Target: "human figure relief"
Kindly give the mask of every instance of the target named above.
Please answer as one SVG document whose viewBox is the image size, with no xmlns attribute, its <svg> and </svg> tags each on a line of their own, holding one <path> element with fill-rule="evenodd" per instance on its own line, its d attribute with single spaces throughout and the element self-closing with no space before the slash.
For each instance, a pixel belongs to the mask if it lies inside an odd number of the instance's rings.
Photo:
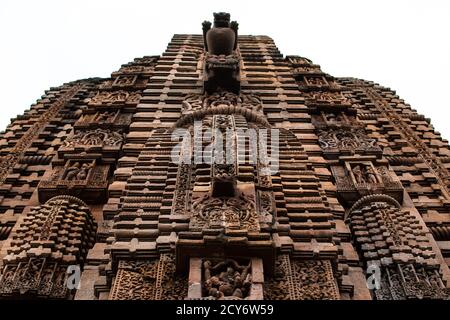
<svg viewBox="0 0 450 320">
<path fill-rule="evenodd" d="M 250 294 L 251 282 L 252 282 L 250 270 L 251 270 L 251 262 L 246 266 L 239 265 L 235 260 L 229 259 L 213 265 L 211 261 L 207 260 L 203 262 L 204 288 L 208 296 L 218 299 L 237 298 L 241 299 L 246 297 Z"/>
<path fill-rule="evenodd" d="M 70 180 L 75 180 L 76 177 L 80 171 L 80 164 L 79 162 L 75 162 L 75 163 L 66 169 L 66 173 L 65 180 L 72 181 Z"/>
<path fill-rule="evenodd" d="M 76 176 L 77 180 L 85 180 L 87 177 L 89 173 L 93 166 L 92 164 L 88 163 L 84 163 L 81 167 L 79 171 Z"/>
<path fill-rule="evenodd" d="M 360 165 L 356 165 L 352 170 L 353 173 L 357 183 L 360 184 L 366 183 L 365 178 L 364 180 L 363 172 Z"/>
<path fill-rule="evenodd" d="M 371 183 L 375 184 L 379 182 L 378 181 L 376 177 L 376 174 L 372 166 L 369 165 L 365 167 L 365 175 L 368 182 Z"/>
</svg>

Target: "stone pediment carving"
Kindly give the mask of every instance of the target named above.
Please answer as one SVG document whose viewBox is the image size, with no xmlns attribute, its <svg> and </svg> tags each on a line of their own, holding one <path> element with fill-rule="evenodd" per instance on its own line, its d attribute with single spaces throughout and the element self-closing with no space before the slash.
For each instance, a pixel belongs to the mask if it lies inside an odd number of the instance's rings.
<svg viewBox="0 0 450 320">
<path fill-rule="evenodd" d="M 209 115 L 234 115 L 232 114 L 242 115 L 250 122 L 254 122 L 262 125 L 270 128 L 270 126 L 263 112 L 263 102 L 259 96 L 252 94 L 244 94 L 246 93 L 236 94 L 225 91 L 222 91 L 211 94 L 194 94 L 186 96 L 182 103 L 182 117 L 177 121 L 176 126 L 181 127 L 192 123 L 196 120 L 200 120 Z"/>
</svg>

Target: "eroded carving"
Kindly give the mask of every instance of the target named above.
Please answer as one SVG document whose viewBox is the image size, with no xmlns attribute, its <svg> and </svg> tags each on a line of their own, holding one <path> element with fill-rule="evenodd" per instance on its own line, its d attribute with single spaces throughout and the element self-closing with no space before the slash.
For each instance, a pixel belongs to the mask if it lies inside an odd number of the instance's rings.
<svg viewBox="0 0 450 320">
<path fill-rule="evenodd" d="M 118 146 L 122 143 L 124 139 L 124 135 L 119 131 L 115 131 L 104 129 L 99 128 L 94 130 L 81 131 L 75 134 L 64 141 L 63 146 L 66 147 L 71 147 L 94 146 L 106 146 L 111 147 Z"/>
<path fill-rule="evenodd" d="M 230 259 L 223 261 L 217 261 L 205 259 L 203 262 L 203 296 L 221 300 L 234 299 L 246 299 L 250 294 L 252 281 L 251 272 L 251 261 L 247 261 L 247 263 L 243 264 L 238 263 L 236 260 Z"/>
</svg>

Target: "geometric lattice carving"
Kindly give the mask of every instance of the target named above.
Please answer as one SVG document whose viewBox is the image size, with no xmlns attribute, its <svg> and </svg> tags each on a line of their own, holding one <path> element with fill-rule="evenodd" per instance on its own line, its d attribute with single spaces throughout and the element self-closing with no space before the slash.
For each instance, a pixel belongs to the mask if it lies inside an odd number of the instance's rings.
<svg viewBox="0 0 450 320">
<path fill-rule="evenodd" d="M 333 272 L 330 260 L 308 260 L 290 259 L 289 255 L 279 255 L 276 264 L 274 276 L 266 281 L 264 287 L 264 298 L 270 300 L 339 300 L 339 292 Z"/>
<path fill-rule="evenodd" d="M 184 276 L 175 275 L 175 268 L 173 256 L 169 254 L 161 254 L 160 259 L 156 259 L 152 261 L 120 261 L 118 267 L 117 273 L 113 287 L 110 293 L 109 300 L 181 300 L 187 297 L 187 280 Z"/>
</svg>

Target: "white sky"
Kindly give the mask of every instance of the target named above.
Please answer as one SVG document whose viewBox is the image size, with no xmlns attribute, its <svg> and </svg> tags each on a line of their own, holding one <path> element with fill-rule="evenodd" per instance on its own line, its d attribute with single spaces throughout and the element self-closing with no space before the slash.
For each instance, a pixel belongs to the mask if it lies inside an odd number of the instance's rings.
<svg viewBox="0 0 450 320">
<path fill-rule="evenodd" d="M 174 33 L 201 33 L 201 21 L 213 19 L 212 13 L 216 11 L 230 11 L 232 20 L 240 22 L 240 34 L 264 34 L 272 37 L 283 54 L 306 56 L 322 66 L 322 70 L 336 76 L 351 76 L 374 81 L 393 89 L 414 108 L 431 119 L 435 127 L 445 138 L 450 139 L 449 109 L 450 41 L 450 1 L 383 0 L 371 1 L 354 0 L 274 1 L 227 0 L 221 1 L 129 0 L 123 1 L 63 0 L 0 0 L 0 130 L 5 128 L 10 118 L 22 113 L 50 87 L 78 79 L 90 77 L 107 77 L 122 64 L 140 56 L 162 54 Z"/>
</svg>

